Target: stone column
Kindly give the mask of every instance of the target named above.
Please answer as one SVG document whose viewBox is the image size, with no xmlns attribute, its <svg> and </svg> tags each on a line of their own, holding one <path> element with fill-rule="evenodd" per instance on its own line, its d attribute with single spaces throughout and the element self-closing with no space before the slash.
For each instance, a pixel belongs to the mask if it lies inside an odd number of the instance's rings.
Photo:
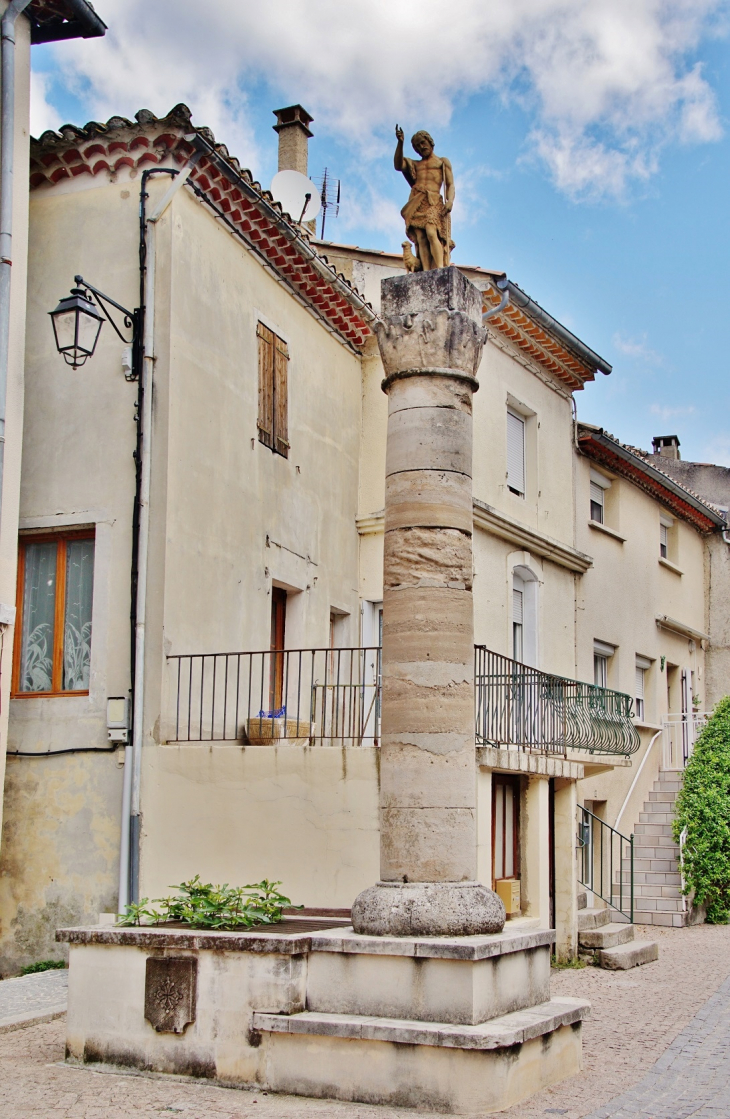
<svg viewBox="0 0 730 1119">
<path fill-rule="evenodd" d="M 501 931 L 506 916 L 498 896 L 476 882 L 476 771 L 474 718 L 472 564 L 472 397 L 484 341 L 481 294 L 455 267 L 385 279 L 382 284 L 381 323 L 377 329 L 389 406 L 386 468 L 380 789 L 381 881 L 358 896 L 351 911 L 356 932 L 378 935 L 468 935 Z"/>
</svg>

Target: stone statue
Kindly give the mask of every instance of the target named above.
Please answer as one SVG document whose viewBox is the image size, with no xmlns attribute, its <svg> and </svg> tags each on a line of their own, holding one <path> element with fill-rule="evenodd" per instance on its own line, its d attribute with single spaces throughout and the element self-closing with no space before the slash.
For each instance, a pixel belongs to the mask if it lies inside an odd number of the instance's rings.
<svg viewBox="0 0 730 1119">
<path fill-rule="evenodd" d="M 449 160 L 435 155 L 433 138 L 425 130 L 417 131 L 410 142 L 421 159 L 415 160 L 403 156 L 404 131 L 397 125 L 395 130 L 397 142 L 394 158 L 394 168 L 402 173 L 411 187 L 410 197 L 402 211 L 408 238 L 416 247 L 415 271 L 427 271 L 450 265 L 450 256 L 454 243 L 451 239 L 451 215 L 455 194 L 452 168 Z M 413 266 L 404 251 L 406 266 L 410 272 Z"/>
</svg>

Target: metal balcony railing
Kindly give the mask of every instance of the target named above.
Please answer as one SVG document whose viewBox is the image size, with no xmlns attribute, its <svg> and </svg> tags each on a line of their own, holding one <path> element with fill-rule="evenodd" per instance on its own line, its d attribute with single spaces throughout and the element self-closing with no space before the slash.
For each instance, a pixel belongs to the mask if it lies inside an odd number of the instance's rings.
<svg viewBox="0 0 730 1119">
<path fill-rule="evenodd" d="M 640 737 L 632 721 L 633 701 L 628 695 L 600 687 L 545 673 L 491 651 L 482 645 L 475 648 L 475 682 L 476 738 L 482 744 L 564 755 L 568 749 L 598 754 L 631 755 L 640 747 Z"/>
<path fill-rule="evenodd" d="M 267 745 L 279 741 L 357 745 L 380 743 L 381 651 L 380 647 L 335 649 L 329 648 L 168 656 L 169 686 L 173 703 L 172 717 L 162 724 L 164 740 L 172 742 L 235 741 L 252 745 Z M 569 748 L 603 754 L 631 754 L 639 747 L 639 736 L 631 721 L 632 700 L 626 695 L 543 673 L 479 646 L 475 647 L 475 736 L 478 744 L 565 755 Z"/>
</svg>

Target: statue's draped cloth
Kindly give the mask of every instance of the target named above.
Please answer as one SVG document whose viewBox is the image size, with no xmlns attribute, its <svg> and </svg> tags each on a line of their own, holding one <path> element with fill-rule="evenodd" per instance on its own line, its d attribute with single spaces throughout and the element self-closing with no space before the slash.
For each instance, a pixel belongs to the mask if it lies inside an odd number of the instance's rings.
<svg viewBox="0 0 730 1119">
<path fill-rule="evenodd" d="M 414 230 L 419 229 L 425 230 L 430 226 L 436 229 L 439 239 L 444 246 L 448 261 L 451 244 L 450 215 L 447 211 L 440 191 L 425 191 L 412 185 L 409 198 L 401 213 L 405 222 L 407 235 L 413 243 L 418 244 Z M 407 182 L 414 184 L 416 177 L 415 162 L 405 156 L 403 160 Z"/>
</svg>

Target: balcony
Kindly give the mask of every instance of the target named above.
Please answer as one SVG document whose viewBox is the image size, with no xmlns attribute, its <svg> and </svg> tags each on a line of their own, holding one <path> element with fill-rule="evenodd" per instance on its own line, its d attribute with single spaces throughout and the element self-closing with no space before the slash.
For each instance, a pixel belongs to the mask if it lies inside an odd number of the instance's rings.
<svg viewBox="0 0 730 1119">
<path fill-rule="evenodd" d="M 168 656 L 168 686 L 172 709 L 166 728 L 166 742 L 237 742 L 245 745 L 304 744 L 359 746 L 380 744 L 381 648 L 329 648 Z M 596 754 L 628 756 L 637 750 L 641 742 L 632 721 L 632 700 L 624 694 L 544 673 L 479 646 L 475 648 L 475 743 L 565 757 L 569 749 Z"/>
</svg>

